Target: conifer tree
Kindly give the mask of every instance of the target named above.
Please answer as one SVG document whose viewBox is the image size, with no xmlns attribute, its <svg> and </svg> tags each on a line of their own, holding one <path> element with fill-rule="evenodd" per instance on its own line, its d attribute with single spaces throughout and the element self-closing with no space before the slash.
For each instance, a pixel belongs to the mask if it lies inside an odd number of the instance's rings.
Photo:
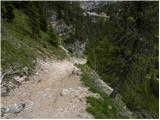
<svg viewBox="0 0 160 120">
<path fill-rule="evenodd" d="M 14 7 L 11 1 L 3 1 L 2 4 L 2 9 L 1 7 L 2 13 L 2 17 L 7 19 L 8 22 L 13 22 L 14 17 L 15 19 L 14 11 Z"/>
<path fill-rule="evenodd" d="M 32 30 L 32 35 L 35 37 L 37 34 L 39 37 L 40 25 L 40 17 L 38 9 L 34 2 L 30 2 L 28 8 L 29 6 L 28 10 L 29 8 L 28 13 L 28 14 L 30 18 L 30 23 Z"/>
</svg>

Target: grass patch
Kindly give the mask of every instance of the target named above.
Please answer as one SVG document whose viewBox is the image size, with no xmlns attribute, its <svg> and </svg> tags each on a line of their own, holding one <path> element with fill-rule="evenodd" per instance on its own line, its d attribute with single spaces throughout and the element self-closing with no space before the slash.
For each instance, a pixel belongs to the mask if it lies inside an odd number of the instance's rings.
<svg viewBox="0 0 160 120">
<path fill-rule="evenodd" d="M 83 73 L 82 72 L 81 79 L 81 80 L 85 86 L 89 87 L 89 89 L 91 92 L 98 93 L 101 97 L 102 98 L 88 97 L 87 98 L 87 102 L 89 105 L 86 110 L 88 112 L 92 114 L 96 119 L 100 119 L 115 118 L 126 118 L 122 116 L 121 116 L 120 112 L 113 100 L 106 94 L 105 93 L 105 92 L 98 88 L 97 87 L 95 83 L 94 82 L 92 75 L 90 74 L 91 70 L 91 68 L 86 64 L 82 65 L 77 65 L 77 67 L 81 69 Z"/>
<path fill-rule="evenodd" d="M 103 97 L 101 92 L 101 97 L 103 98 L 99 99 L 92 97 L 87 97 L 87 104 L 88 102 L 90 106 L 86 109 L 86 111 L 92 114 L 97 119 L 107 119 L 111 118 L 111 119 L 115 118 L 113 119 L 119 118 L 123 118 L 120 114 L 114 103 L 111 98 L 109 98 L 108 96 L 104 95 Z"/>
<path fill-rule="evenodd" d="M 47 57 L 49 58 L 54 57 L 59 59 L 63 59 L 65 56 L 65 52 L 59 47 L 54 46 L 48 42 L 50 38 L 49 34 L 42 31 L 40 31 L 40 37 L 34 38 L 33 37 L 31 33 L 31 27 L 29 24 L 29 17 L 21 11 L 17 9 L 14 9 L 15 17 L 14 21 L 13 22 L 9 22 L 3 21 L 1 23 L 2 27 L 1 32 L 2 33 L 1 40 L 1 47 L 2 51 L 1 53 L 2 73 L 3 73 L 9 70 L 7 69 L 18 70 L 22 71 L 24 67 L 27 67 L 28 69 L 28 74 L 32 73 L 34 69 L 35 63 L 36 65 L 36 60 L 37 58 L 44 59 Z"/>
<path fill-rule="evenodd" d="M 89 73 L 93 70 L 86 64 L 77 64 L 76 66 L 82 70 L 82 72 L 87 73 Z"/>
</svg>

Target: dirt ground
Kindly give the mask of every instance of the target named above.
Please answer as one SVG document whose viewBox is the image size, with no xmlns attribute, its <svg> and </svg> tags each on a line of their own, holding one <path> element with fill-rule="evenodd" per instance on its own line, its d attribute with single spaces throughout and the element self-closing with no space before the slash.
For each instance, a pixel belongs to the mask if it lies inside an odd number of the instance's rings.
<svg viewBox="0 0 160 120">
<path fill-rule="evenodd" d="M 72 74 L 74 69 L 74 63 L 79 63 L 84 64 L 86 61 L 83 59 L 71 59 L 73 60 L 56 61 L 56 60 L 44 62 L 44 61 L 39 60 L 39 64 L 37 65 L 37 69 L 35 75 L 29 77 L 29 81 L 23 82 L 23 83 L 20 87 L 13 90 L 9 93 L 9 96 L 3 97 L 2 96 L 1 102 L 1 106 L 4 107 L 11 105 L 18 102 L 22 102 L 25 103 L 25 109 L 19 113 L 15 114 L 5 114 L 3 118 L 25 118 L 29 118 L 27 119 L 36 118 L 89 118 L 93 118 L 93 116 L 85 111 L 86 107 L 85 97 L 94 95 L 96 94 L 91 93 L 87 88 L 83 86 L 80 80 L 80 76 L 75 74 Z"/>
</svg>

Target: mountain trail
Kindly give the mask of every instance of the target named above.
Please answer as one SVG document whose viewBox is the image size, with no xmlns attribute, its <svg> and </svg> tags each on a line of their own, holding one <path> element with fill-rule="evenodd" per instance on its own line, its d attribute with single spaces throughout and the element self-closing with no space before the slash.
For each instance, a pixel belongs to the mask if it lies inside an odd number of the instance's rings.
<svg viewBox="0 0 160 120">
<path fill-rule="evenodd" d="M 39 60 L 36 70 L 37 71 L 34 75 L 29 77 L 29 81 L 23 82 L 23 84 L 18 88 L 14 89 L 10 91 L 9 96 L 3 97 L 2 96 L 1 103 L 1 107 L 6 107 L 6 106 L 15 104 L 20 102 L 25 104 L 25 109 L 20 112 L 15 114 L 11 113 L 7 114 L 4 114 L 3 118 L 18 118 L 16 119 L 25 118 L 29 118 L 27 119 L 36 118 L 89 118 L 93 118 L 93 116 L 85 111 L 87 105 L 85 99 L 86 96 L 96 96 L 96 94 L 91 93 L 87 88 L 83 86 L 80 80 L 80 76 L 73 73 L 75 69 L 74 63 L 80 64 L 79 63 L 83 64 L 87 61 L 84 59 L 78 59 L 74 58 L 71 60 L 55 61 L 46 61 L 46 62 Z"/>
</svg>

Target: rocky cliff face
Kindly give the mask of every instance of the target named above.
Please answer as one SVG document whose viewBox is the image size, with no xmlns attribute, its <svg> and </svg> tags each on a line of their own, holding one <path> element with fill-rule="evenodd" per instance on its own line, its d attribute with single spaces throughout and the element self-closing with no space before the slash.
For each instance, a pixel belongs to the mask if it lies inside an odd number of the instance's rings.
<svg viewBox="0 0 160 120">
<path fill-rule="evenodd" d="M 85 55 L 86 42 L 83 41 L 87 41 L 87 37 L 86 40 L 81 40 L 81 39 L 77 37 L 73 37 L 75 34 L 76 30 L 73 25 L 67 25 L 64 20 L 63 18 L 59 19 L 57 19 L 57 15 L 56 11 L 53 11 L 50 18 L 51 23 L 52 27 L 56 34 L 57 34 L 63 38 L 60 43 L 61 44 L 67 49 L 74 55 L 81 57 Z M 103 20 L 109 19 L 109 15 L 108 17 L 105 13 L 98 13 L 91 11 L 94 9 L 102 6 L 107 4 L 109 2 L 101 1 L 82 1 L 84 2 L 80 2 L 80 7 L 81 7 L 83 11 L 83 15 L 91 18 L 91 22 L 96 22 L 96 18 L 100 18 L 105 19 Z M 64 12 L 62 9 L 61 12 L 64 16 Z M 66 40 L 67 41 L 72 41 L 70 42 L 62 42 Z"/>
<path fill-rule="evenodd" d="M 72 43 L 74 44 L 69 44 L 67 45 L 66 43 L 65 47 L 69 49 L 72 49 L 73 52 L 74 50 L 73 55 L 76 55 L 80 57 L 83 57 L 86 49 L 86 43 L 79 40 L 80 39 L 74 39 L 76 40 Z"/>
<path fill-rule="evenodd" d="M 86 43 L 81 41 L 79 38 L 75 38 L 72 43 L 64 43 L 63 41 L 67 39 L 69 39 L 73 36 L 70 36 L 75 34 L 75 27 L 74 29 L 73 25 L 68 25 L 65 23 L 63 19 L 57 19 L 57 14 L 54 10 L 54 12 L 52 12 L 52 16 L 50 18 L 51 23 L 52 27 L 56 34 L 57 34 L 62 37 L 63 37 L 63 39 L 60 44 L 62 44 L 65 48 L 70 50 L 71 52 L 72 50 L 73 55 L 76 55 L 80 57 L 84 56 L 85 49 Z"/>
<path fill-rule="evenodd" d="M 69 35 L 71 33 L 75 34 L 74 33 L 74 31 L 75 31 L 72 25 L 67 25 L 64 21 L 63 19 L 57 19 L 57 15 L 56 11 L 53 11 L 51 16 L 50 19 L 51 22 L 50 22 L 55 33 L 59 35 L 60 36 L 65 36 L 65 37 Z"/>
<path fill-rule="evenodd" d="M 83 1 L 83 3 L 82 1 L 80 5 L 82 9 L 86 11 L 90 11 L 96 8 L 104 5 L 108 3 L 105 1 Z"/>
</svg>

